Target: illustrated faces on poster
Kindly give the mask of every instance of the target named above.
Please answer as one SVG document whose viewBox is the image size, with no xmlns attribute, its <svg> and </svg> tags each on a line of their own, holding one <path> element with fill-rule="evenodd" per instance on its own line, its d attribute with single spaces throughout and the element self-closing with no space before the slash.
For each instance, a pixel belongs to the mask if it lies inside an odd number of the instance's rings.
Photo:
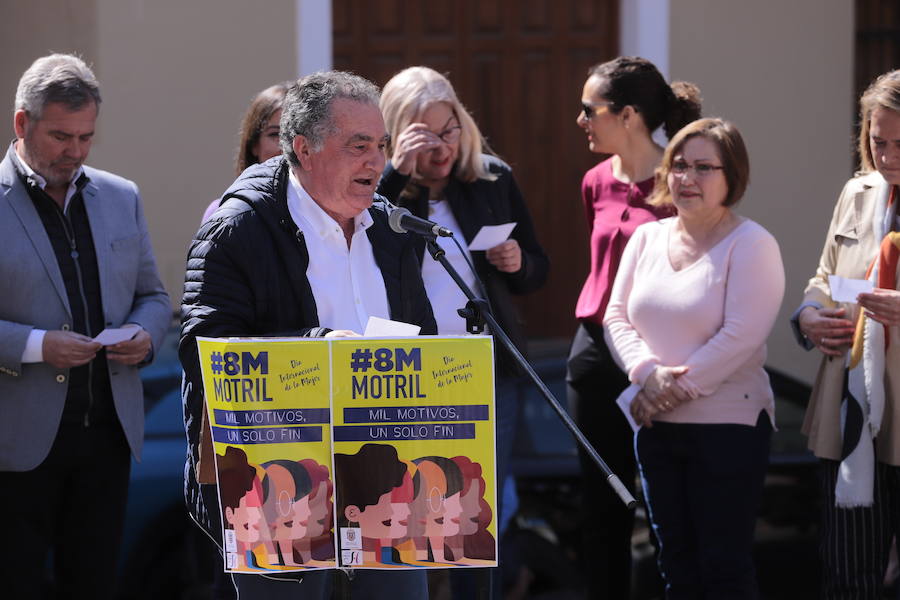
<svg viewBox="0 0 900 600">
<path fill-rule="evenodd" d="M 417 537 L 442 535 L 444 512 L 444 497 L 447 487 L 446 477 L 438 465 L 428 460 L 424 460 L 418 463 L 417 474 L 419 480 L 418 493 L 411 504 L 411 518 L 409 535 Z"/>
<path fill-rule="evenodd" d="M 444 515 L 442 519 L 442 524 L 441 535 L 448 536 L 458 535 L 460 528 L 460 519 L 462 512 L 462 507 L 460 499 L 460 492 L 457 492 L 444 499 Z"/>
<path fill-rule="evenodd" d="M 481 503 L 482 495 L 481 491 L 480 478 L 471 480 L 468 489 L 460 496 L 461 511 L 459 533 L 463 535 L 471 535 L 477 532 L 479 525 L 479 517 L 481 510 Z"/>
<path fill-rule="evenodd" d="M 267 464 L 265 468 L 267 491 L 264 509 L 274 541 L 286 541 L 306 537 L 311 514 L 309 493 L 310 489 L 308 473 L 301 466 L 286 461 L 282 464 Z"/>
<path fill-rule="evenodd" d="M 356 506 L 349 506 L 346 511 L 348 520 L 357 523 L 361 530 L 361 535 L 366 538 L 386 538 L 390 536 L 392 517 L 391 490 L 380 496 L 376 504 L 366 506 L 361 510 Z"/>
<path fill-rule="evenodd" d="M 239 542 L 248 543 L 255 543 L 261 541 L 262 505 L 259 487 L 255 484 L 240 500 L 237 510 L 226 506 L 225 513 L 225 518 L 235 531 L 235 537 Z"/>
<path fill-rule="evenodd" d="M 310 513 L 306 536 L 310 538 L 315 538 L 329 533 L 332 527 L 333 513 L 333 486 L 328 467 L 320 464 L 314 460 L 309 458 L 300 460 L 299 463 L 310 477 L 311 491 L 309 495 L 309 503 Z"/>
<path fill-rule="evenodd" d="M 408 472 L 404 474 L 402 484 L 394 489 L 391 493 L 391 516 L 390 537 L 393 539 L 399 539 L 405 537 L 408 532 L 409 518 L 411 511 L 410 504 L 413 500 L 413 489 L 412 478 Z"/>
<path fill-rule="evenodd" d="M 294 502 L 293 503 L 285 493 L 283 499 L 279 501 L 279 505 L 288 507 L 285 515 L 276 522 L 276 534 L 272 537 L 279 540 L 290 540 L 302 538 L 308 536 L 308 527 L 311 514 L 310 505 L 310 499 L 308 495 Z"/>
<path fill-rule="evenodd" d="M 325 534 L 331 527 L 331 521 L 332 503 L 330 497 L 328 481 L 321 481 L 315 490 L 310 494 L 309 507 L 310 512 L 307 533 L 307 537 L 317 537 Z"/>
</svg>

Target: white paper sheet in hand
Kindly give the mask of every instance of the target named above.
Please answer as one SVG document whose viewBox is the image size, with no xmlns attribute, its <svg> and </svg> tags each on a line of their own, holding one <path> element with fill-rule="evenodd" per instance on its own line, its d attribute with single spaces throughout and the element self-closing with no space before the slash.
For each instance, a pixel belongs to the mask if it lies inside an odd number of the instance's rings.
<svg viewBox="0 0 900 600">
<path fill-rule="evenodd" d="M 617 399 L 616 403 L 623 413 L 632 429 L 636 432 L 640 427 L 636 422 L 631 414 L 630 407 L 637 394 L 642 388 L 636 384 L 632 384 L 623 391 Z"/>
<path fill-rule="evenodd" d="M 828 278 L 832 299 L 836 302 L 856 303 L 858 294 L 872 292 L 874 287 L 871 281 L 860 279 L 851 279 L 829 274 Z"/>
<path fill-rule="evenodd" d="M 108 346 L 132 339 L 140 331 L 140 326 L 136 324 L 128 324 L 118 328 L 109 328 L 105 329 L 97 336 L 92 340 L 100 343 L 104 346 Z"/>
<path fill-rule="evenodd" d="M 487 250 L 496 246 L 507 240 L 512 231 L 516 225 L 516 221 L 499 225 L 487 225 L 482 227 L 467 248 L 471 251 Z"/>
<path fill-rule="evenodd" d="M 417 325 L 370 316 L 363 335 L 366 337 L 400 337 L 415 336 L 419 334 L 421 327 Z"/>
</svg>

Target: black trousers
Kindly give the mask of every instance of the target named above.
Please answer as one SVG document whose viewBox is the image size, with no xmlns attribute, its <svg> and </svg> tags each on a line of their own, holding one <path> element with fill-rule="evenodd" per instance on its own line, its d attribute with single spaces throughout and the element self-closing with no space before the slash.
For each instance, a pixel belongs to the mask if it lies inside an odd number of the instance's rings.
<svg viewBox="0 0 900 600">
<path fill-rule="evenodd" d="M 632 430 L 614 401 L 629 384 L 627 377 L 614 362 L 604 341 L 601 327 L 583 322 L 577 330 L 569 355 L 567 369 L 567 393 L 570 410 L 576 423 L 613 472 L 619 476 L 625 486 L 633 493 L 636 474 Z M 586 453 L 579 449 L 582 472 L 582 507 L 579 526 L 582 532 L 583 548 L 582 561 L 591 568 L 586 570 L 589 597 L 600 599 L 628 599 L 630 595 L 631 571 L 631 537 L 634 525 L 634 511 L 627 508 L 609 486 L 603 474 Z"/>
<path fill-rule="evenodd" d="M 80 424 L 62 424 L 48 458 L 34 470 L 23 472 L 0 472 L 0 513 L 4 519 L 0 564 L 3 597 L 25 600 L 42 598 L 48 556 L 53 551 L 54 586 L 57 598 L 102 600 L 112 598 L 114 594 L 130 469 L 130 451 L 120 425 L 116 422 L 108 425 L 84 427 Z"/>
<path fill-rule="evenodd" d="M 823 598 L 830 600 L 877 600 L 882 598 L 883 583 L 892 538 L 900 533 L 900 468 L 876 461 L 875 472 L 874 502 L 872 507 L 840 508 L 835 507 L 835 488 L 839 461 L 821 459 L 821 476 L 823 505 L 820 538 L 820 557 L 822 561 L 823 585 Z"/>
</svg>

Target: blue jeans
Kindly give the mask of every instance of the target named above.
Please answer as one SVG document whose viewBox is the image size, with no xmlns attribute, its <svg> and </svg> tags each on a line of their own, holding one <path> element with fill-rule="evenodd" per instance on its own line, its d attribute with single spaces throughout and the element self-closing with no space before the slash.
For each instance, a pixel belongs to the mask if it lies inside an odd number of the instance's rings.
<svg viewBox="0 0 900 600">
<path fill-rule="evenodd" d="M 756 425 L 654 423 L 651 428 L 641 428 L 635 437 L 635 448 L 653 528 L 659 540 L 659 567 L 666 584 L 666 599 L 673 600 L 705 598 L 736 600 L 759 598 L 752 556 L 753 532 L 766 469 L 772 428 L 766 413 L 761 412 Z"/>
</svg>

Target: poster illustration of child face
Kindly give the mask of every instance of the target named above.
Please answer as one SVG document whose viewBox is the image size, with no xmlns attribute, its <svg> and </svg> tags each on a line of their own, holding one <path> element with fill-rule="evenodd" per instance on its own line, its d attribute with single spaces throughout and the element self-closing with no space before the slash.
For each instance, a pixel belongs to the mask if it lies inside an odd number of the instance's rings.
<svg viewBox="0 0 900 600">
<path fill-rule="evenodd" d="M 245 452 L 238 448 L 228 447 L 224 456 L 218 455 L 220 497 L 226 529 L 234 532 L 235 546 L 228 551 L 235 555 L 234 569 L 265 569 L 281 566 L 301 566 L 313 560 L 312 543 L 315 537 L 322 561 L 334 556 L 330 517 L 332 508 L 331 497 L 332 486 L 327 468 L 310 459 L 304 461 L 276 460 L 259 465 L 248 464 Z"/>
<path fill-rule="evenodd" d="M 398 459 L 396 450 L 393 446 L 378 444 L 366 444 L 354 455 L 335 454 L 335 469 L 337 474 L 339 511 L 338 515 L 342 525 L 359 527 L 362 537 L 377 540 L 390 539 L 392 527 L 400 527 L 399 521 L 394 524 L 394 516 L 401 516 L 392 505 L 392 494 L 395 489 L 402 486 L 407 475 L 407 465 Z"/>
</svg>

